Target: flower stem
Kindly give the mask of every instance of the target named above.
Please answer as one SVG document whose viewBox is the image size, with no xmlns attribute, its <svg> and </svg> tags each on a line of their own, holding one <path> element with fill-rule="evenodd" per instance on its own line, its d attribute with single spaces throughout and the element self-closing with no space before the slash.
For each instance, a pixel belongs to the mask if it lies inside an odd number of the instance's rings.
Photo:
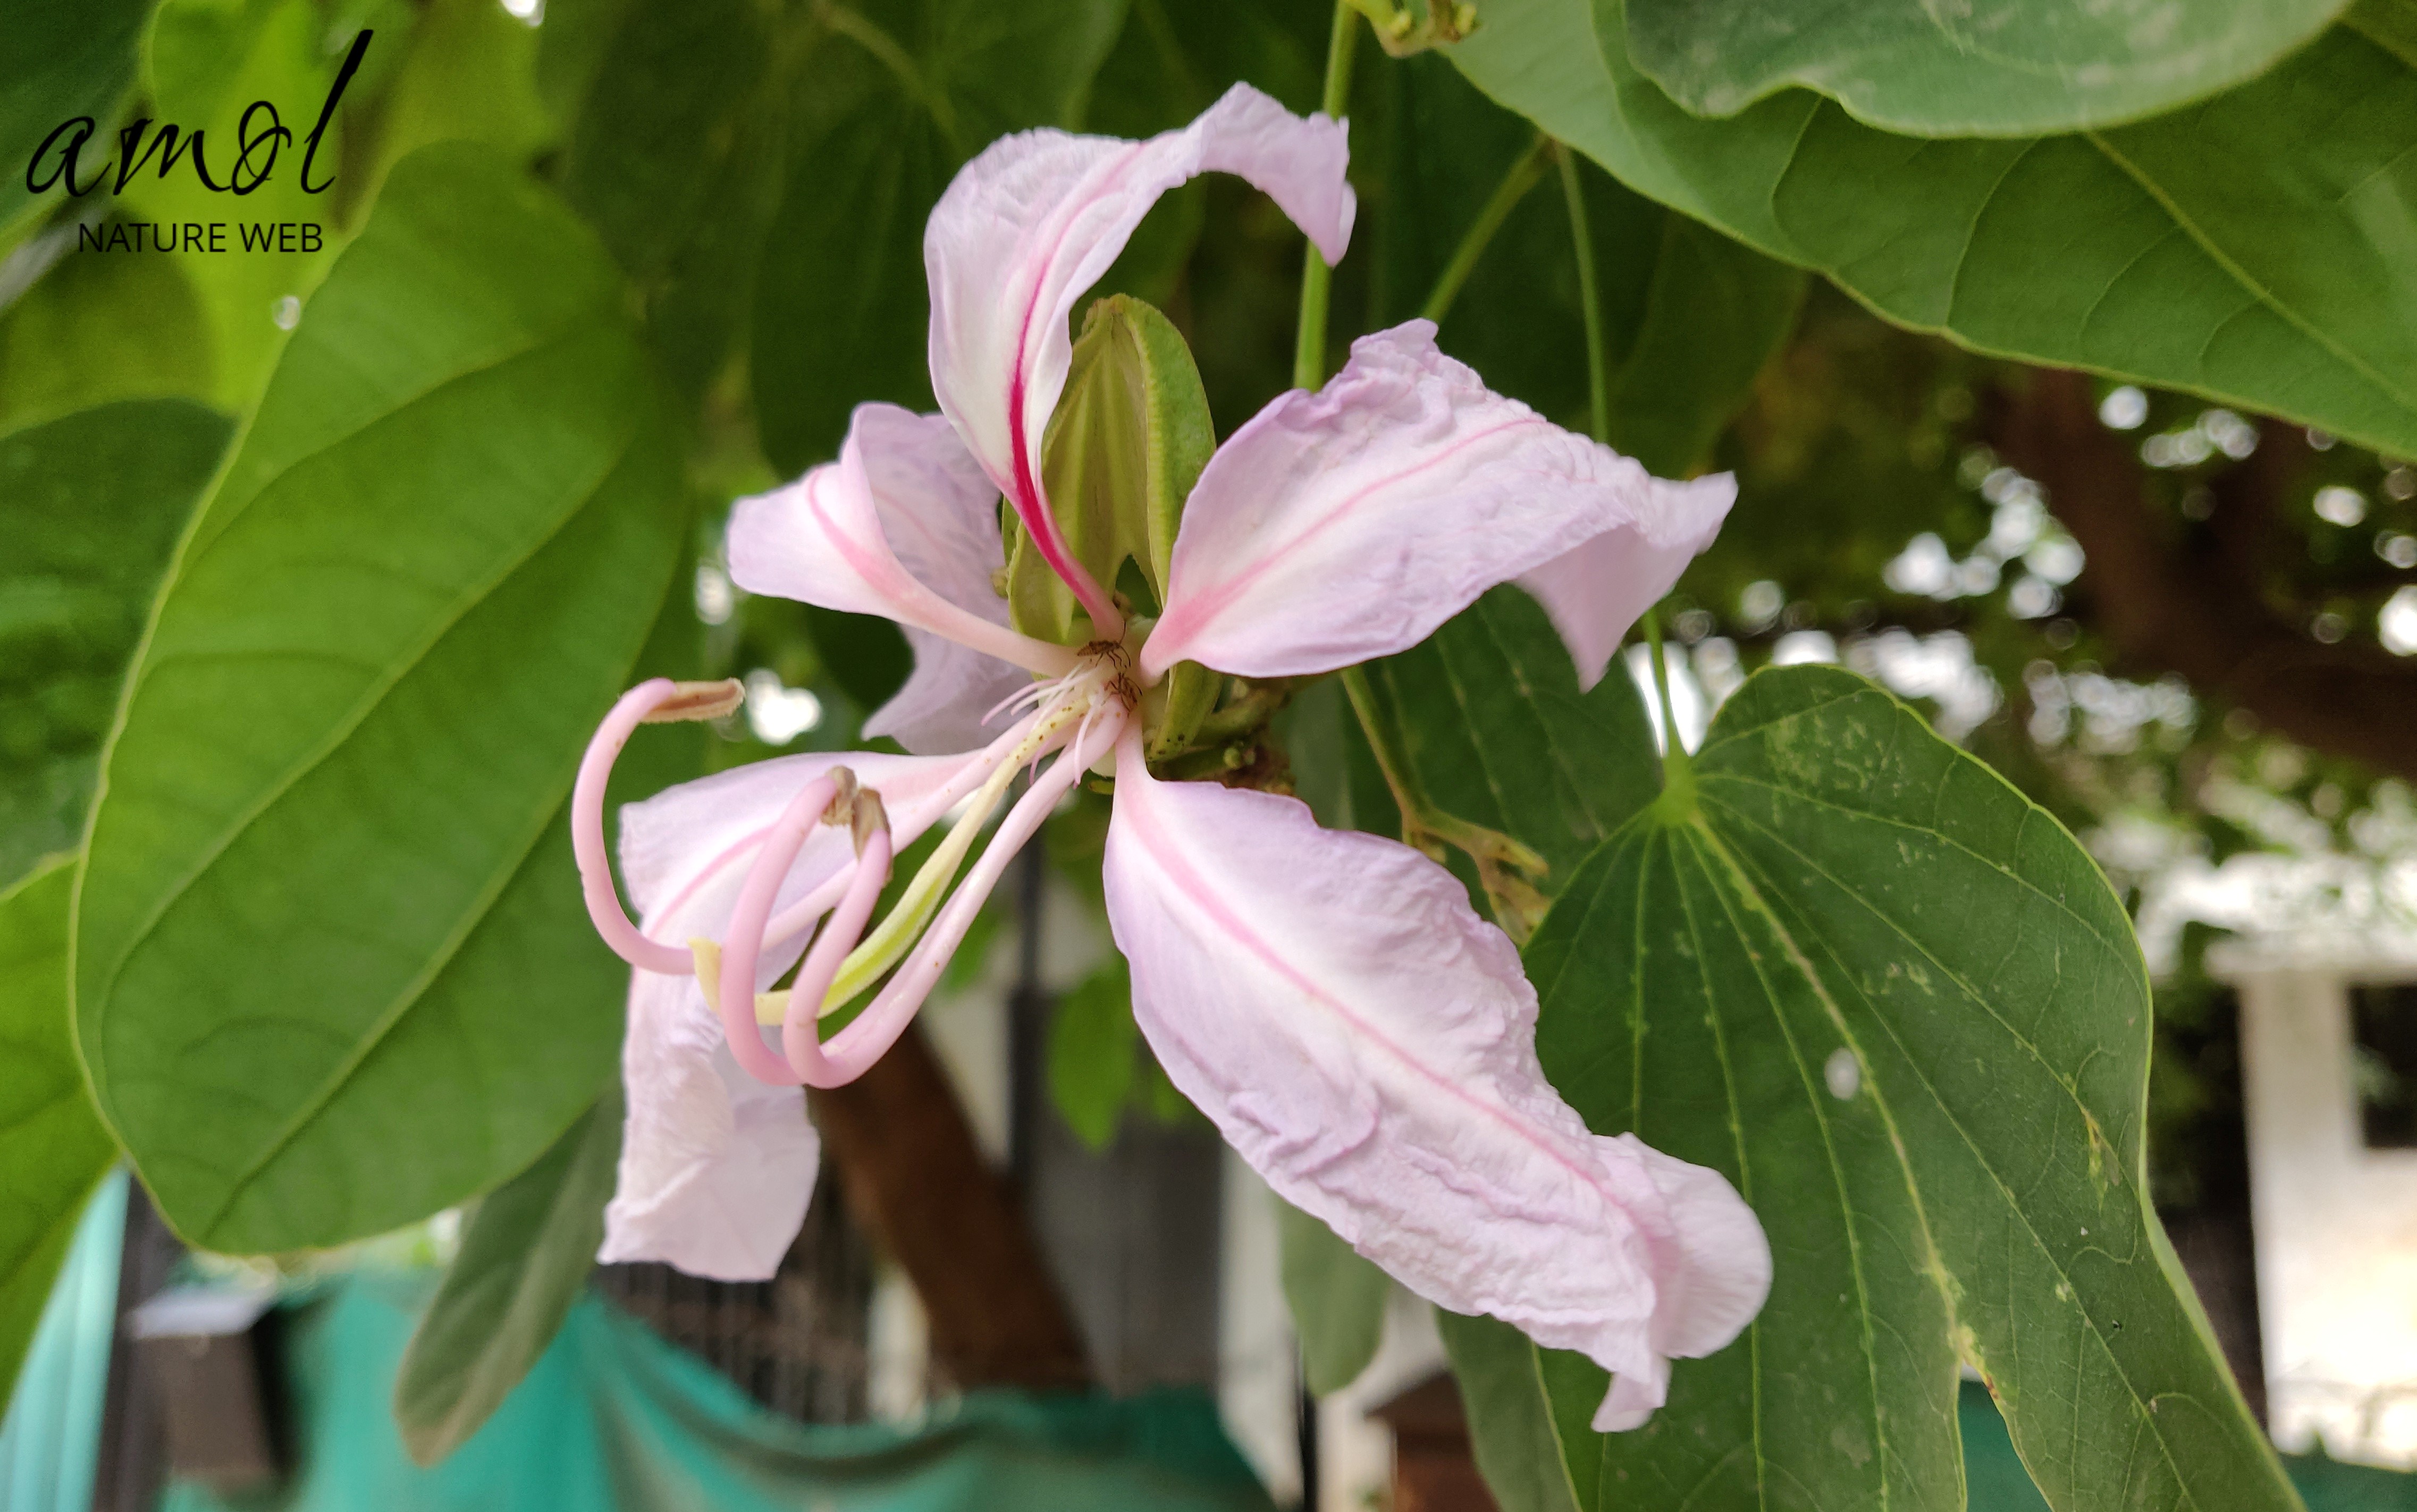
<svg viewBox="0 0 2417 1512">
<path fill-rule="evenodd" d="M 1609 382 L 1596 265 L 1576 155 L 1564 144 L 1555 144 L 1575 256 L 1589 377 L 1590 434 L 1598 443 L 1609 443 Z"/>
<path fill-rule="evenodd" d="M 1665 782 L 1661 801 L 1672 813 L 1692 813 L 1695 806 L 1695 787 L 1690 762 L 1680 734 L 1670 688 L 1667 662 L 1656 612 L 1649 608 L 1641 619 L 1650 656 L 1664 737 L 1663 763 Z"/>
<path fill-rule="evenodd" d="M 1296 387 L 1315 390 L 1326 379 L 1326 341 L 1331 272 L 1314 242 L 1304 249 L 1293 384 Z M 1330 33 L 1322 104 L 1323 112 L 1331 119 L 1343 120 L 1347 107 L 1354 53 L 1358 42 L 1359 13 L 1349 0 L 1337 0 Z"/>
<path fill-rule="evenodd" d="M 1515 159 L 1454 250 L 1419 314 L 1439 325 L 1493 238 L 1511 213 L 1543 175 L 1544 157 L 1554 144 L 1550 137 L 1540 132 L 1528 149 Z"/>
<path fill-rule="evenodd" d="M 1550 869 L 1544 857 L 1513 838 L 1455 816 L 1433 803 L 1418 781 L 1397 731 L 1376 700 L 1363 665 L 1343 670 L 1341 681 L 1375 759 L 1400 812 L 1403 841 L 1439 863 L 1444 860 L 1446 845 L 1465 852 L 1475 865 L 1500 928 L 1517 944 L 1525 945 L 1548 903 L 1529 879 L 1543 877 Z"/>
</svg>

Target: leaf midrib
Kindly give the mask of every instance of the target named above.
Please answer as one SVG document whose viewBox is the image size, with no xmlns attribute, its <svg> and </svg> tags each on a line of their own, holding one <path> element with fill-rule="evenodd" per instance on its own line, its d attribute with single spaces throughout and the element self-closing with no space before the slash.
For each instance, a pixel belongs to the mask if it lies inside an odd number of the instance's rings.
<svg viewBox="0 0 2417 1512">
<path fill-rule="evenodd" d="M 576 773 L 567 768 L 537 803 L 526 827 L 509 852 L 509 864 L 497 866 L 417 974 L 401 985 L 386 1008 L 364 1030 L 351 1053 L 328 1073 L 320 1088 L 295 1111 L 256 1157 L 228 1182 L 225 1197 L 198 1229 L 206 1237 L 250 1187 L 335 1098 L 369 1061 L 488 917 L 496 899 L 519 877 L 572 788 Z M 631 437 L 616 455 L 616 461 L 582 496 L 580 504 L 538 548 L 549 545 L 578 521 L 621 468 L 643 429 L 632 427 Z"/>
<path fill-rule="evenodd" d="M 405 644 L 382 671 L 366 681 L 357 701 L 330 724 L 322 739 L 307 747 L 196 853 L 193 864 L 160 895 L 114 958 L 97 987 L 96 998 L 104 1014 L 123 970 L 173 908 L 248 828 L 341 747 L 446 636 L 504 582 L 560 535 L 625 461 L 635 442 L 626 438 L 590 482 L 568 493 L 565 510 L 518 554 L 501 562 L 497 570 L 470 583 L 443 614 L 432 617 L 423 635 Z M 392 420 L 452 386 L 524 359 L 538 357 L 593 333 L 595 326 L 584 324 L 490 364 L 459 372 L 416 395 L 405 406 L 382 414 L 291 463 L 251 496 L 255 500 L 304 461 L 326 453 Z M 129 714 L 155 670 L 184 658 L 185 653 L 145 658 L 126 703 Z M 237 660 L 253 654 L 230 651 L 218 654 Z M 114 764 L 117 745 L 114 739 L 108 755 Z M 182 579 L 187 564 L 179 563 L 175 577 Z"/>
<path fill-rule="evenodd" d="M 1880 1466 L 1878 1506 L 1888 1507 L 1894 1480 L 1887 1472 L 1890 1437 L 1880 1408 L 1882 1399 L 1870 1290 L 1857 1213 L 1846 1199 L 1850 1184 L 1837 1150 L 1832 1111 L 1821 1098 L 1826 1090 L 1826 1071 L 1813 1070 L 1787 1020 L 1761 959 L 1749 953 L 1749 963 L 1820 1129 L 1824 1155 L 1837 1193 L 1858 1306 L 1874 1436 L 1874 1455 Z M 1736 885 L 1738 899 L 1751 907 L 1790 952 L 1791 961 L 1800 959 L 1793 939 L 1701 819 L 1686 826 L 1685 835 L 1699 853 L 1696 862 L 1713 883 L 1713 868 L 1706 863 L 1706 856 L 1716 857 Z M 1814 990 L 1862 1066 L 1861 1050 L 1817 983 Z M 1682 886 L 1675 888 L 1681 909 L 1688 914 L 1699 962 L 1705 960 L 1703 941 Z M 1728 894 L 1714 883 L 1713 889 L 1739 940 L 1748 936 L 1729 905 Z M 1758 1467 L 1762 1463 L 1759 1400 L 1759 1320 L 1756 1321 L 1757 1397 L 1756 1447 Z M 1926 1214 L 1920 1209 L 1917 1199 L 1916 1214 L 1925 1246 L 1931 1243 Z M 1733 1090 L 1730 1098 L 1732 1128 L 1737 1128 L 1738 1101 Z M 1707 1001 L 1714 997 L 1708 975 L 1703 977 Z M 1909 1190 L 1914 1186 L 1909 1170 L 1901 1172 Z M 1742 1129 L 1739 1131 L 1742 1164 Z"/>
<path fill-rule="evenodd" d="M 2076 1300 L 2066 1307 L 2066 1313 L 2081 1322 L 2083 1333 L 2096 1345 L 2136 1408 L 2136 1426 L 2146 1429 L 2159 1445 L 2160 1455 L 2184 1502 L 2195 1507 L 2200 1505 L 2183 1461 L 2165 1435 L 2121 1356 L 2112 1350 L 2111 1343 L 2089 1310 L 2077 1304 L 2081 1290 L 2074 1285 L 2071 1274 L 2049 1247 L 1992 1161 L 1948 1102 L 1921 1069 L 1920 1063 L 1890 1021 L 1864 1000 L 1864 1013 L 1894 1045 L 1914 1077 L 1962 1142 L 1977 1166 L 1986 1173 L 2004 1211 L 2029 1240 L 2035 1252 L 2062 1283 L 2059 1289 Z M 1860 891 L 1840 883 L 1824 869 L 1815 867 L 1816 871 L 1935 964 L 1939 964 L 1927 948 L 1912 939 L 1893 919 L 1872 904 Z M 1971 1001 L 1984 1006 L 1993 1020 L 2003 1025 L 1991 1006 L 1941 964 L 1940 969 Z M 1822 956 L 1829 959 L 1849 987 L 1853 980 L 1817 932 L 1814 937 Z M 1802 945 L 1774 916 L 1774 925 L 1794 950 L 1802 951 Z M 1808 976 L 1826 998 L 1830 995 L 1826 981 L 1816 966 Z M 1872 1088 L 1876 1102 L 1885 1106 L 1889 1100 L 1876 1078 Z M 2039 1053 L 2027 1038 L 2008 1028 L 2008 1032 L 2035 1055 Z M 1773 840 L 1801 860 L 1806 858 L 1774 836 Z M 1909 1184 L 1918 1191 L 1920 1183 L 1908 1171 Z M 2136 1219 L 2141 1216 L 2136 1200 L 2132 1212 Z M 2095 1121 L 2083 1105 L 2082 1111 Z M 1949 1297 L 1951 1310 L 1955 1299 Z"/>
</svg>

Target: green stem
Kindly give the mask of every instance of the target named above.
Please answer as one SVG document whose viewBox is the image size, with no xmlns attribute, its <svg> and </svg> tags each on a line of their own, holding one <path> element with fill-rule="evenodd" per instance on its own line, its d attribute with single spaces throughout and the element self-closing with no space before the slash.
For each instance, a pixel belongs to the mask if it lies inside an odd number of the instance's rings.
<svg viewBox="0 0 2417 1512">
<path fill-rule="evenodd" d="M 1314 390 L 1321 386 L 1326 377 L 1326 340 L 1331 272 L 1314 242 L 1304 249 L 1293 384 L 1296 387 Z M 1338 120 L 1344 119 L 1348 102 L 1353 58 L 1358 39 L 1359 14 L 1349 0 L 1337 0 L 1330 33 L 1322 106 L 1327 116 Z"/>
<path fill-rule="evenodd" d="M 1490 242 L 1513 209 L 1542 176 L 1544 155 L 1553 147 L 1552 138 L 1540 133 L 1530 146 L 1513 162 L 1453 252 L 1420 312 L 1421 317 L 1440 324 Z"/>
<path fill-rule="evenodd" d="M 1600 443 L 1609 444 L 1609 384 L 1597 270 L 1576 155 L 1564 144 L 1556 144 L 1559 171 L 1575 254 L 1589 388 L 1591 437 Z"/>
<path fill-rule="evenodd" d="M 1502 930 L 1523 945 L 1545 910 L 1546 900 L 1529 879 L 1544 877 L 1550 868 L 1543 856 L 1515 839 L 1452 815 L 1431 801 L 1418 782 L 1395 728 L 1377 703 L 1363 666 L 1352 666 L 1340 673 L 1343 685 L 1376 761 L 1399 810 L 1403 841 L 1441 863 L 1447 845 L 1466 853 L 1473 862 Z"/>
<path fill-rule="evenodd" d="M 1649 653 L 1664 733 L 1663 763 L 1665 777 L 1664 800 L 1676 807 L 1693 808 L 1694 784 L 1691 764 L 1680 737 L 1670 689 L 1667 663 L 1656 612 L 1649 609 L 1641 618 Z"/>
</svg>

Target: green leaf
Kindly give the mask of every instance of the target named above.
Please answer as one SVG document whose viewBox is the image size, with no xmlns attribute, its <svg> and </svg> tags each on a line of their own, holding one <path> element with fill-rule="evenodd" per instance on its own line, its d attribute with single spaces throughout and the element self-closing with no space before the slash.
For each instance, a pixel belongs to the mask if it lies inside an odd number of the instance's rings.
<svg viewBox="0 0 2417 1512">
<path fill-rule="evenodd" d="M 114 1158 L 115 1147 L 91 1108 L 70 1039 L 68 1000 L 68 932 L 73 877 L 72 857 L 62 855 L 0 895 L 0 1062 L 9 1069 L 0 1080 L 0 1413 L 3 1411 L 88 1196 Z"/>
<path fill-rule="evenodd" d="M 533 1165 L 479 1202 L 464 1231 L 460 1250 L 415 1331 L 402 1361 L 394 1389 L 394 1411 L 406 1448 L 418 1464 L 431 1466 L 456 1449 L 480 1428 L 546 1350 L 586 1283 L 604 1233 L 603 1211 L 614 1191 L 625 1110 L 617 1082 Z"/>
<path fill-rule="evenodd" d="M 1134 1089 L 1139 1034 L 1132 1014 L 1129 969 L 1122 956 L 1112 953 L 1109 960 L 1059 1000 L 1050 1025 L 1047 1045 L 1047 1082 L 1050 1098 L 1070 1127 L 1091 1150 L 1102 1151 L 1114 1142 L 1122 1115 Z"/>
<path fill-rule="evenodd" d="M 1921 136 L 2014 136 L 2069 131 L 2141 118 L 2246 82 L 2320 32 L 2343 8 L 2343 0 L 2197 0 L 2185 10 L 2166 9 L 2150 0 L 2092 7 L 2034 0 L 1951 8 L 1907 0 L 1856 0 L 1810 11 L 1779 0 L 1630 0 L 1624 31 L 1606 44 L 1629 50 L 1640 69 L 1696 115 L 1727 115 L 1789 85 L 1803 85 L 1837 99 L 1857 118 L 1883 129 Z M 1598 11 L 1599 25 L 1619 26 L 1617 4 Z"/>
<path fill-rule="evenodd" d="M 423 146 L 445 141 L 482 141 L 514 160 L 524 160 L 553 137 L 553 124 L 538 99 L 534 77 L 540 33 L 491 0 L 433 0 L 420 10 L 405 40 L 377 32 L 372 49 L 393 45 L 405 49 L 377 112 L 372 139 L 359 181 L 346 185 L 348 203 L 370 204 L 396 161 Z"/>
<path fill-rule="evenodd" d="M 105 405 L 0 436 L 0 537 L 10 544 L 0 563 L 0 887 L 27 872 L 40 856 L 80 845 L 103 740 L 168 556 L 227 441 L 226 419 L 190 403 L 163 401 Z"/>
<path fill-rule="evenodd" d="M 1597 687 L 1581 694 L 1567 653 L 1540 606 L 1520 589 L 1495 588 L 1418 647 L 1367 665 L 1370 683 L 1399 725 L 1414 773 L 1430 799 L 1449 813 L 1518 839 L 1543 854 L 1551 869 L 1537 884 L 1549 898 L 1566 885 L 1581 861 L 1654 797 L 1660 780 L 1650 725 L 1633 681 L 1617 661 Z M 1385 831 L 1393 822 L 1380 813 L 1355 813 L 1360 826 Z"/>
<path fill-rule="evenodd" d="M 566 155 L 563 191 L 629 271 L 643 280 L 661 275 L 707 210 L 715 178 L 699 166 L 728 147 L 735 119 L 750 100 L 765 69 L 768 43 L 758 7 L 742 0 L 693 0 L 686 4 L 638 4 L 622 8 L 582 98 Z"/>
<path fill-rule="evenodd" d="M 1323 1221 L 1280 1201 L 1278 1207 L 1283 1286 L 1302 1352 L 1305 1383 L 1312 1395 L 1322 1397 L 1346 1387 L 1364 1371 L 1380 1345 L 1391 1282 L 1387 1274 L 1332 1232 Z"/>
<path fill-rule="evenodd" d="M 1724 121 L 1689 116 L 1614 47 L 1598 47 L 1589 0 L 1488 0 L 1484 25 L 1451 56 L 1486 93 L 1582 150 L 1634 189 L 1771 254 L 1824 273 L 1889 319 L 1992 354 L 2093 370 L 2294 417 L 2394 454 L 2417 454 L 2417 70 L 2351 29 L 2332 30 L 2257 81 L 2197 105 L 2128 128 L 2027 140 L 1926 142 L 1877 131 L 1810 92 L 1786 91 Z"/>
<path fill-rule="evenodd" d="M 1550 1414 L 1536 1346 L 1514 1327 L 1491 1317 L 1461 1315 L 1438 1308 L 1435 1314 L 1460 1393 L 1476 1462 L 1502 1512 L 1577 1512 L 1578 1501 Z"/>
<path fill-rule="evenodd" d="M 1039 125 L 1076 126 L 1088 86 L 1122 25 L 1126 0 L 1041 0 L 1008 7 L 982 0 L 875 0 L 859 6 L 815 8 L 789 86 L 790 143 L 785 185 L 758 264 L 751 362 L 755 406 L 765 455 L 784 476 L 834 453 L 854 405 L 877 399 L 928 411 L 933 405 L 927 372 L 928 307 L 920 251 L 925 219 L 958 166 L 1000 134 Z"/>
<path fill-rule="evenodd" d="M 71 199 L 63 182 L 38 196 L 27 191 L 25 169 L 44 142 L 61 123 L 79 116 L 92 117 L 97 131 L 80 153 L 79 170 L 85 183 L 107 157 L 115 107 L 136 78 L 138 48 L 151 0 L 92 0 L 88 3 L 12 7 L 8 20 L 9 45 L 0 55 L 0 161 L 7 173 L 0 180 L 0 246 L 8 230 L 41 208 L 54 209 Z M 45 172 L 56 160 L 44 159 Z"/>
<path fill-rule="evenodd" d="M 2344 23 L 2397 55 L 2413 68 L 2417 68 L 2417 0 L 2358 0 L 2343 17 Z"/>
<path fill-rule="evenodd" d="M 1981 1370 L 2049 1504 L 2074 1512 L 2113 1506 L 2292 1508 L 2296 1502 L 2215 1349 L 2151 1208 L 2142 1151 L 2151 1009 L 2145 969 L 2121 906 L 2089 856 L 2055 821 L 1884 692 L 1838 669 L 1800 667 L 1757 674 L 1722 710 L 1695 759 L 1692 804 L 1675 790 L 1590 858 L 1546 919 L 1527 954 L 1543 1002 L 1537 1045 L 1548 1075 L 1596 1131 L 1630 1130 L 1668 1154 L 1722 1171 L 1756 1208 L 1777 1260 L 1771 1301 L 1738 1344 L 1676 1368 L 1669 1403 L 1644 1429 L 1605 1437 L 1586 1430 L 1604 1374 L 1578 1356 L 1545 1355 L 1544 1378 L 1582 1507 L 1695 1504 L 1960 1505 L 1956 1361 Z"/>
<path fill-rule="evenodd" d="M 678 455 L 609 258 L 556 200 L 479 149 L 446 144 L 398 164 L 371 219 L 313 301 L 236 456 L 180 550 L 113 740 L 79 893 L 76 996 L 80 1044 L 100 1105 L 177 1231 L 212 1249 L 270 1250 L 341 1243 L 438 1210 L 525 1168 L 591 1101 L 613 1066 L 627 974 L 586 925 L 562 814 L 579 752 L 645 644 L 685 545 Z"/>
<path fill-rule="evenodd" d="M 0 316 L 0 425 L 18 425 L 122 400 L 183 396 L 206 401 L 216 386 L 213 339 L 198 291 L 175 260 L 163 256 L 69 251 Z"/>
<path fill-rule="evenodd" d="M 1704 461 L 1720 431 L 1745 402 L 1756 375 L 1792 326 L 1805 275 L 1659 205 L 1587 164 L 1580 172 L 1611 389 L 1611 444 L 1662 476 L 1686 476 Z M 1424 53 L 1380 70 L 1362 92 L 1354 129 L 1362 162 L 1381 174 L 1382 193 L 1370 195 L 1358 245 L 1369 263 L 1372 327 L 1391 325 L 1416 315 L 1507 169 L 1531 152 L 1535 127 L 1487 98 L 1444 59 Z M 1548 172 L 1496 232 L 1441 324 L 1440 343 L 1485 375 L 1487 385 L 1582 432 L 1590 427 L 1589 379 L 1573 229 L 1559 175 Z"/>
<path fill-rule="evenodd" d="M 1204 391 L 1187 344 L 1163 313 L 1137 298 L 1119 294 L 1098 301 L 1088 310 L 1072 355 L 1066 386 L 1043 440 L 1043 478 L 1053 512 L 1076 560 L 1102 585 L 1117 584 L 1127 563 L 1133 565 L 1151 597 L 1138 611 L 1155 615 L 1161 605 L 1181 508 L 1217 444 Z M 1026 633 L 1061 643 L 1076 642 L 1078 607 L 1070 590 L 1032 548 L 1020 524 L 1013 524 L 1008 569 L 1008 596 L 1015 625 Z"/>
<path fill-rule="evenodd" d="M 1747 401 L 1756 376 L 1791 330 L 1804 286 L 1803 275 L 1676 212 L 1621 215 L 1616 208 L 1614 224 L 1658 224 L 1652 238 L 1632 334 L 1610 369 L 1609 445 L 1664 476 L 1688 476 L 1704 463 L 1723 431 Z M 1584 174 L 1590 202 L 1608 198 L 1592 186 L 1602 182 L 1589 168 Z M 1599 209 L 1589 217 L 1592 227 L 1603 228 L 1606 218 Z"/>
<path fill-rule="evenodd" d="M 224 227 L 218 249 L 188 245 L 183 236 L 170 252 L 80 252 L 77 256 L 157 256 L 183 274 L 193 290 L 209 334 L 212 404 L 238 414 L 250 411 L 289 336 L 278 314 L 284 299 L 308 300 L 343 240 L 336 204 L 345 192 L 342 113 L 330 124 L 312 166 L 312 182 L 337 181 L 331 192 L 309 193 L 300 184 L 306 143 L 353 36 L 331 37 L 314 0 L 251 0 L 239 6 L 214 0 L 162 0 L 147 42 L 153 121 L 144 144 L 168 122 L 203 134 L 213 180 L 231 183 L 242 118 L 256 100 L 269 100 L 293 141 L 277 148 L 271 174 L 255 191 L 243 195 L 210 190 L 194 171 L 190 150 L 163 175 L 164 149 L 154 154 L 115 197 L 121 218 L 168 226 Z M 291 226 L 291 239 L 260 249 L 245 249 L 242 228 Z M 265 129 L 266 116 L 254 119 L 254 137 Z"/>
</svg>

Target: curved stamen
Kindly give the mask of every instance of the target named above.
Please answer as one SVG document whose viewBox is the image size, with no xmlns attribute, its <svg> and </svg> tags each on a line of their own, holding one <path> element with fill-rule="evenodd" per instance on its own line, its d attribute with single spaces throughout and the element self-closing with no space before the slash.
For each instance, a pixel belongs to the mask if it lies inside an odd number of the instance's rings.
<svg viewBox="0 0 2417 1512">
<path fill-rule="evenodd" d="M 935 985 L 975 918 L 1010 863 L 1093 761 L 1113 745 L 1128 718 L 1118 707 L 1103 721 L 1100 744 L 1066 748 L 1012 807 L 981 857 L 922 939 L 864 1013 L 818 1048 L 823 1064 L 817 1070 L 831 1080 L 808 1079 L 810 1086 L 841 1086 L 859 1076 L 898 1040 Z M 809 1017 L 796 1008 L 800 999 L 792 996 L 791 1012 L 801 1020 Z"/>
<path fill-rule="evenodd" d="M 810 781 L 795 795 L 767 834 L 740 890 L 717 962 L 707 960 L 705 951 L 695 953 L 700 976 L 709 972 L 717 978 L 719 993 L 709 993 L 732 1051 L 741 1067 L 759 1081 L 777 1085 L 796 1085 L 799 1079 L 788 1064 L 764 1045 L 753 1013 L 756 971 L 774 897 L 812 829 L 821 822 L 841 789 L 837 779 L 845 768 L 833 768 L 831 773 Z"/>
<path fill-rule="evenodd" d="M 1036 763 L 1062 744 L 1073 710 L 1061 706 L 1019 725 L 1022 741 L 995 764 L 938 847 L 929 856 L 881 923 L 841 963 L 821 1002 L 819 1016 L 829 1016 L 889 972 L 909 951 L 940 907 L 964 861 L 1019 769 L 1029 760 Z M 756 994 L 757 1021 L 769 1024 L 783 1023 L 791 1010 L 792 989 Z M 830 906 L 838 878 L 810 896 L 819 909 Z M 768 940 L 781 939 L 778 918 L 768 930 Z"/>
<path fill-rule="evenodd" d="M 692 953 L 647 938 L 624 911 L 614 879 L 603 827 L 603 807 L 611 771 L 626 742 L 640 723 L 717 718 L 737 707 L 744 696 L 743 687 L 735 681 L 719 684 L 683 684 L 659 677 L 638 685 L 621 697 L 599 727 L 585 754 L 575 781 L 571 809 L 572 839 L 586 907 L 597 931 L 616 953 L 633 966 L 664 975 L 686 975 L 692 969 Z"/>
<path fill-rule="evenodd" d="M 1036 720 L 1022 720 L 994 740 L 978 761 L 972 762 L 946 785 L 919 805 L 920 811 L 944 811 L 984 786 L 1002 762 L 1011 764 L 1017 758 L 1012 754 L 1030 734 Z M 835 904 L 848 884 L 845 873 L 833 877 L 773 916 L 766 929 L 767 946 L 783 942 L 809 928 Z M 937 809 L 926 809 L 921 805 L 935 805 Z"/>
<path fill-rule="evenodd" d="M 878 823 L 868 836 L 849 888 L 813 945 L 795 983 L 782 1027 L 783 1048 L 790 1066 L 805 1084 L 818 1087 L 837 1084 L 820 1044 L 818 1009 L 844 960 L 860 937 L 889 873 L 891 838 L 886 821 Z"/>
</svg>

